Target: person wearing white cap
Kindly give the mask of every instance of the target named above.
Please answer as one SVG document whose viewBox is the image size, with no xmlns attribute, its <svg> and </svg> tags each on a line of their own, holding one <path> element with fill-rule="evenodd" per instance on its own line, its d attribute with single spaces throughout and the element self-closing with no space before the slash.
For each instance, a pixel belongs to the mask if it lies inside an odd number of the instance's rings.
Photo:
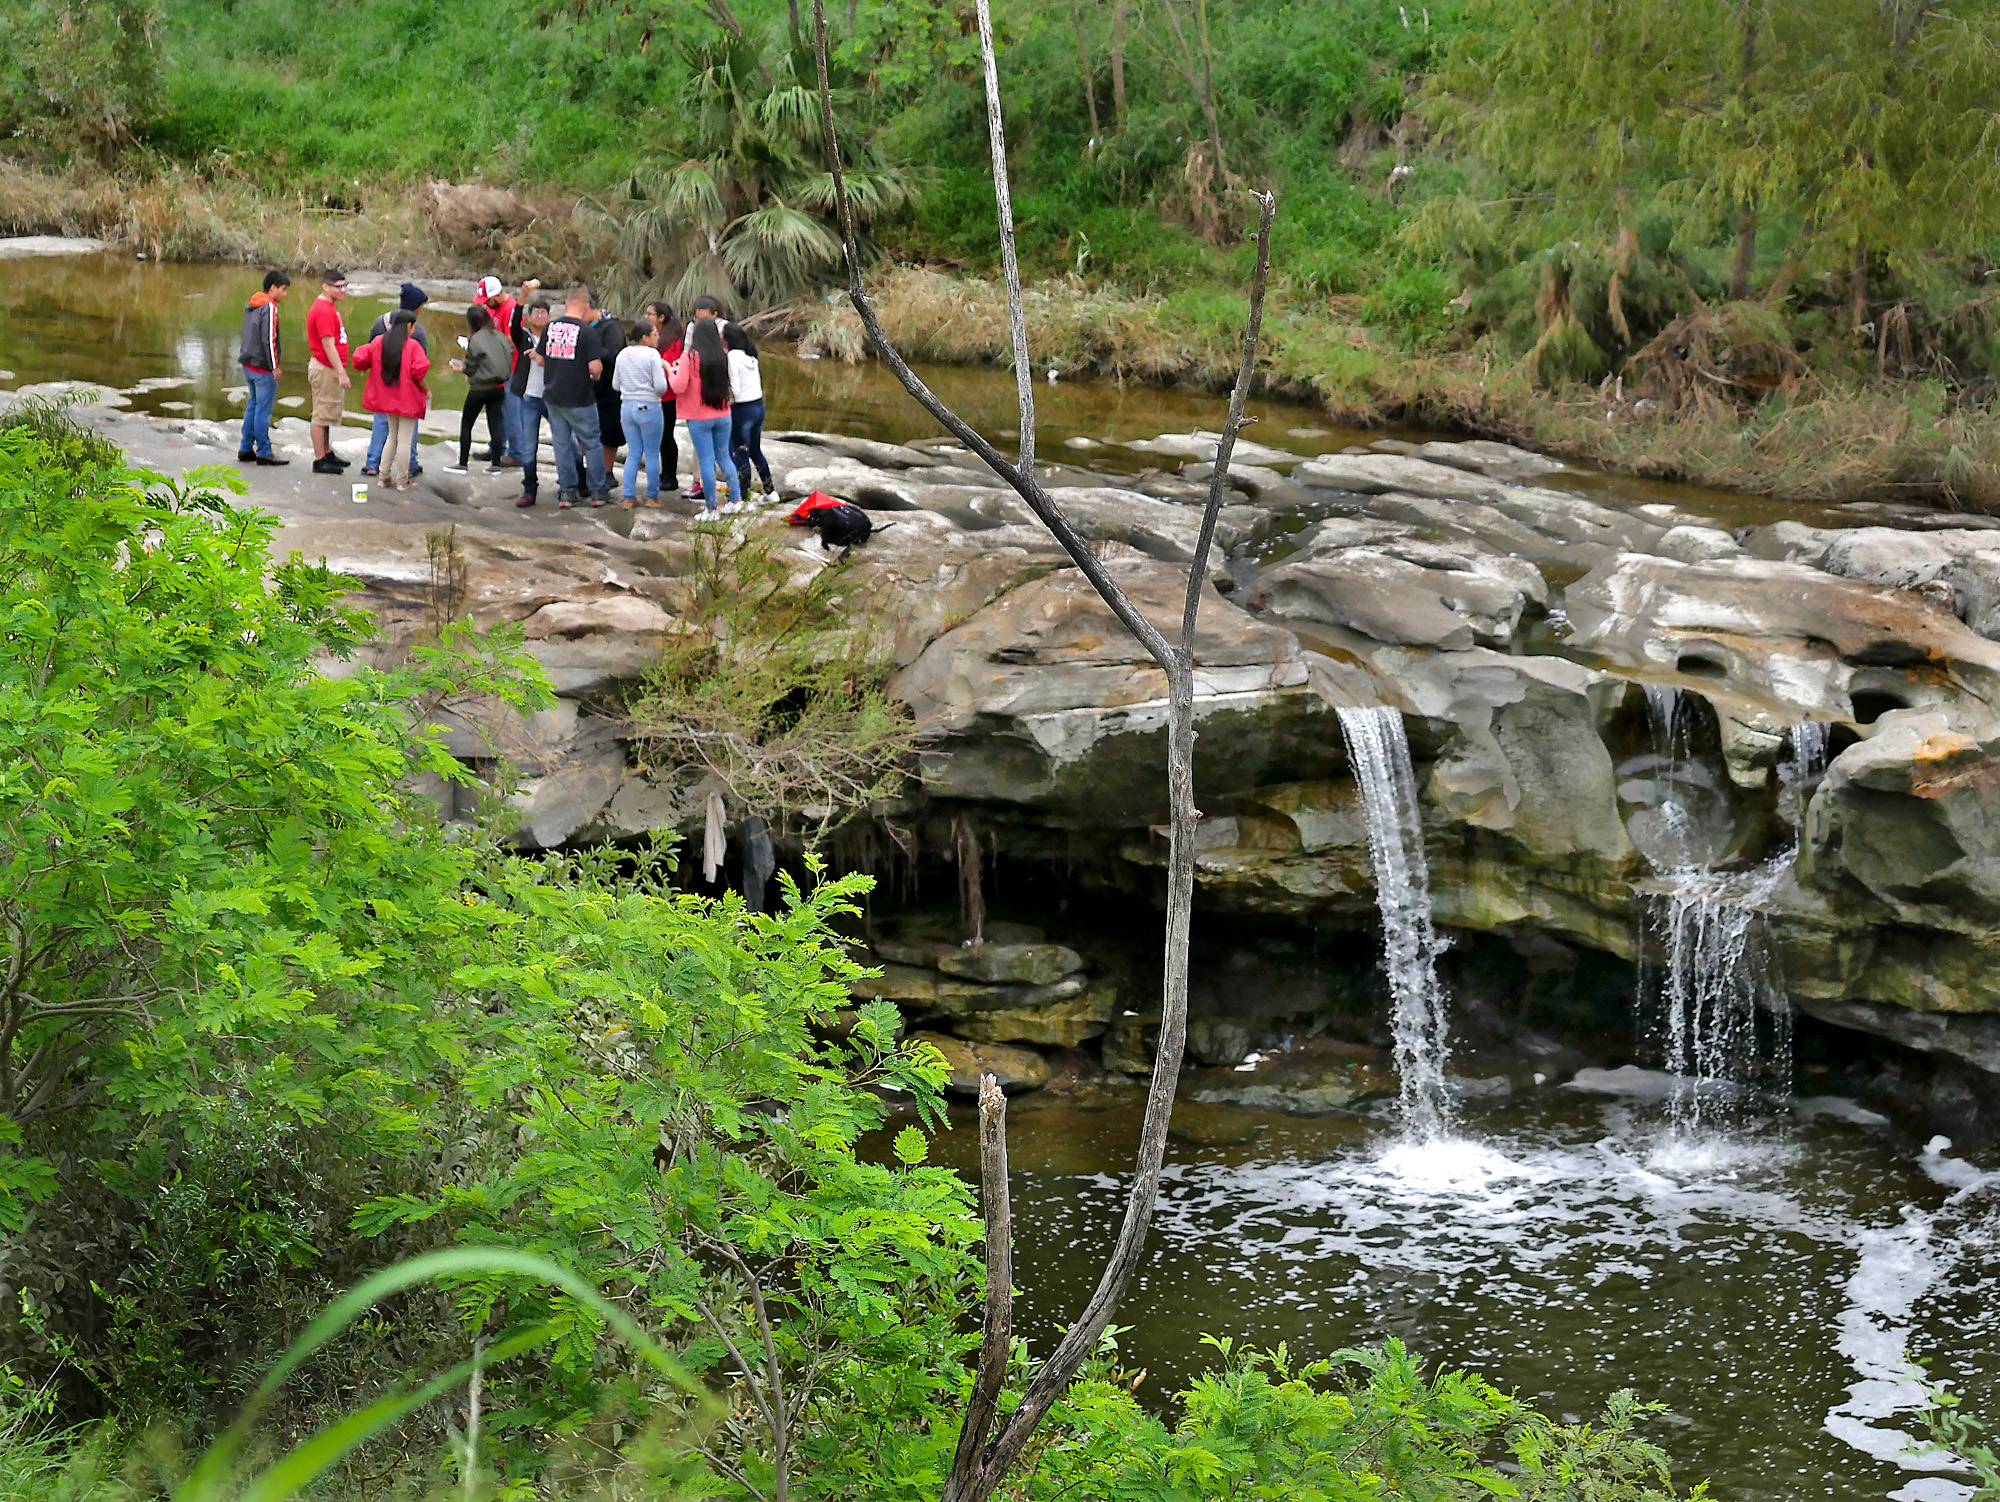
<svg viewBox="0 0 2000 1502">
<path fill-rule="evenodd" d="M 520 303 L 506 292 L 499 276 L 488 274 L 478 282 L 472 306 L 485 308 L 492 320 L 492 325 L 507 341 L 517 362 L 522 345 L 519 329 Z M 520 451 L 519 429 L 523 414 L 518 396 L 513 394 L 511 378 L 505 386 L 502 452 L 495 462 L 499 468 L 521 467 L 526 458 Z M 523 297 L 538 287 L 539 283 L 531 280 L 523 285 Z"/>
</svg>

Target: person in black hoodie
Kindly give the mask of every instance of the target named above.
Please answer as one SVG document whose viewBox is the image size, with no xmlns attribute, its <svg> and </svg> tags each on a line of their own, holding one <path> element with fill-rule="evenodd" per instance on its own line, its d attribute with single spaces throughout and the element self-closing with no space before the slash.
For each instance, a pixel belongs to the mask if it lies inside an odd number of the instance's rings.
<svg viewBox="0 0 2000 1502">
<path fill-rule="evenodd" d="M 246 398 L 238 460 L 268 466 L 284 465 L 290 461 L 274 456 L 268 430 L 275 406 L 278 379 L 281 374 L 278 308 L 289 293 L 290 279 L 282 270 L 267 271 L 260 292 L 252 296 L 245 308 L 239 358 L 246 377 Z"/>
<path fill-rule="evenodd" d="M 612 383 L 616 358 L 628 344 L 622 323 L 608 311 L 597 306 L 593 296 L 594 318 L 591 327 L 597 338 L 602 365 L 602 376 L 594 382 L 596 403 L 599 415 L 600 438 L 607 475 L 616 468 L 618 451 L 626 444 L 622 423 L 621 400 Z"/>
</svg>

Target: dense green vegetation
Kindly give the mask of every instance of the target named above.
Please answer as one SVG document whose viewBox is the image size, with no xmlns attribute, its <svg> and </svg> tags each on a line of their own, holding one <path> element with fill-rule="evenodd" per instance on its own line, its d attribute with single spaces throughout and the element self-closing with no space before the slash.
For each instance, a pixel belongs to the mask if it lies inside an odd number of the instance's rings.
<svg viewBox="0 0 2000 1502">
<path fill-rule="evenodd" d="M 0 1481 L 75 1497 L 286 1496 L 322 1471 L 339 1490 L 523 1495 L 528 1486 L 646 1496 L 912 1498 L 935 1495 L 952 1452 L 980 1276 L 970 1186 L 928 1160 L 946 1066 L 930 1046 L 901 1044 L 893 1005 L 848 1006 L 856 966 L 836 931 L 866 879 L 822 880 L 769 915 L 674 890 L 669 852 L 529 861 L 507 855 L 497 820 L 446 829 L 404 785 L 413 771 L 466 777 L 425 728 L 438 706 L 476 697 L 526 709 L 547 696 L 517 640 L 442 620 L 394 666 L 369 666 L 370 630 L 325 569 L 269 557 L 272 520 L 230 505 L 222 470 L 173 482 L 124 470 L 115 450 L 32 404 L 0 420 L 0 840 L 1 1208 L 14 1290 L 0 1383 Z M 1214 1372 L 1155 1415 L 1108 1344 L 1063 1403 L 1009 1494 L 1193 1501 L 1234 1496 L 1667 1499 L 1665 1457 L 1634 1432 L 1646 1410 L 1621 1394 L 1599 1425 L 1556 1425 L 1474 1376 L 1428 1369 L 1396 1344 L 1304 1364 L 1223 1343 Z M 858 1150 L 906 1102 L 883 1161 Z M 248 1394 L 251 1414 L 189 1468 Z"/>
</svg>

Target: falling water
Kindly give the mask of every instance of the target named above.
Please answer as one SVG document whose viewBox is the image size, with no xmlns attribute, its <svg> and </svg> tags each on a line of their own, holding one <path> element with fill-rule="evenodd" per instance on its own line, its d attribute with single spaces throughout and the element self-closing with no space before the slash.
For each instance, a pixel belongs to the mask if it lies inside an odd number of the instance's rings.
<svg viewBox="0 0 2000 1502">
<path fill-rule="evenodd" d="M 1828 767 L 1832 725 L 1824 721 L 1805 721 L 1790 726 L 1788 754 L 1778 767 L 1778 807 L 1780 813 L 1796 831 L 1802 827 L 1807 804 L 1818 779 Z"/>
<path fill-rule="evenodd" d="M 1386 707 L 1341 708 L 1338 712 L 1365 815 L 1384 937 L 1385 967 L 1390 981 L 1395 1059 L 1400 1078 L 1400 1106 L 1405 1127 L 1415 1136 L 1434 1139 L 1448 1126 L 1449 1108 L 1443 1071 L 1449 1048 L 1446 1002 L 1435 968 L 1443 945 L 1432 924 L 1428 880 L 1412 764 L 1400 712 Z"/>
<path fill-rule="evenodd" d="M 1716 870 L 1694 813 L 1682 798 L 1691 749 L 1688 719 L 1676 690 L 1649 685 L 1646 694 L 1664 791 L 1659 810 L 1669 848 L 1659 873 L 1669 890 L 1654 906 L 1650 920 L 1661 958 L 1647 985 L 1661 1026 L 1665 1066 L 1682 1082 L 1672 1101 L 1676 1122 L 1685 1127 L 1698 1127 L 1722 1115 L 1743 1087 L 1766 1075 L 1782 1080 L 1789 1074 L 1789 1013 L 1762 935 L 1758 913 L 1789 865 L 1790 851 L 1747 871 Z"/>
</svg>

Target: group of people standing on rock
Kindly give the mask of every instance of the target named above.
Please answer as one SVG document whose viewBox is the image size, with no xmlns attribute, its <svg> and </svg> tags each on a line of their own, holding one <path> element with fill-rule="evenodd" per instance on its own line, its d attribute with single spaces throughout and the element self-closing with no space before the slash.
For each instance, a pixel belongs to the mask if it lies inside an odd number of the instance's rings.
<svg viewBox="0 0 2000 1502">
<path fill-rule="evenodd" d="M 761 444 L 765 407 L 757 343 L 714 297 L 698 297 L 685 324 L 666 301 L 653 300 L 629 326 L 601 307 L 588 287 L 570 289 L 557 306 L 532 279 L 510 296 L 497 276 L 483 277 L 465 314 L 464 358 L 448 361 L 467 381 L 454 474 L 468 472 L 475 429 L 486 422 L 488 471 L 521 470 L 520 508 L 538 505 L 541 432 L 546 423 L 554 452 L 559 508 L 608 506 L 620 449 L 623 506 L 655 505 L 678 484 L 677 420 L 685 423 L 699 474 L 685 494 L 714 513 L 751 505 L 753 465 L 764 496 L 775 492 Z M 350 464 L 332 451 L 331 430 L 342 422 L 353 370 L 365 373 L 362 406 L 374 419 L 363 475 L 377 476 L 386 462 L 390 485 L 408 491 L 421 471 L 417 448 L 420 423 L 430 406 L 431 346 L 420 316 L 429 296 L 413 281 L 401 284 L 397 308 L 378 317 L 361 347 L 352 349 L 339 306 L 349 293 L 344 272 L 328 269 L 305 319 L 315 473 L 341 474 Z M 282 364 L 278 311 L 290 290 L 290 277 L 274 269 L 246 306 L 240 355 L 248 389 L 238 460 L 272 466 L 290 462 L 273 454 L 269 431 Z"/>
</svg>

